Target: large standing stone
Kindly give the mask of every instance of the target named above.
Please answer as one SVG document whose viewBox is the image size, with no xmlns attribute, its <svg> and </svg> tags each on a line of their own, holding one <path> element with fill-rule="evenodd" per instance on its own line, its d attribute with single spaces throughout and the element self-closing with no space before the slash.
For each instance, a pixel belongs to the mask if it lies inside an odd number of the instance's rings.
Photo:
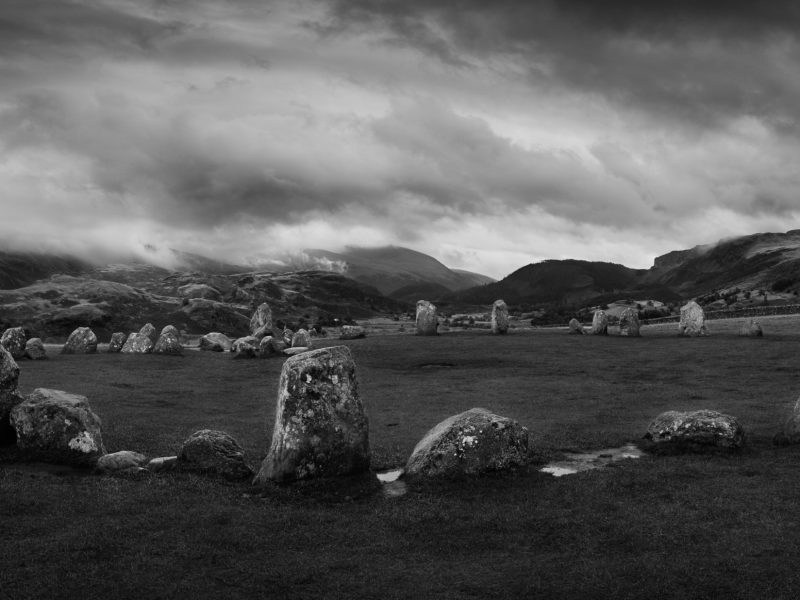
<svg viewBox="0 0 800 600">
<path fill-rule="evenodd" d="M 178 337 L 169 331 L 160 335 L 153 349 L 153 353 L 158 354 L 179 356 L 183 354 L 183 348 Z"/>
<path fill-rule="evenodd" d="M 270 307 L 267 303 L 262 303 L 256 310 L 252 316 L 250 322 L 250 332 L 254 334 L 261 329 L 266 327 L 265 332 L 272 328 L 272 315 Z"/>
<path fill-rule="evenodd" d="M 569 322 L 568 326 L 569 328 L 569 334 L 573 334 L 582 335 L 585 333 L 582 325 L 576 318 L 572 318 Z"/>
<path fill-rule="evenodd" d="M 360 326 L 345 325 L 341 327 L 341 331 L 339 339 L 345 340 L 362 338 L 367 337 L 364 328 Z"/>
<path fill-rule="evenodd" d="M 734 417 L 711 410 L 698 410 L 689 412 L 667 411 L 657 416 L 648 426 L 645 438 L 652 441 L 656 447 L 663 447 L 686 451 L 692 451 L 712 447 L 727 449 L 736 449 L 741 447 L 744 443 L 745 436 L 743 428 Z"/>
<path fill-rule="evenodd" d="M 438 324 L 437 311 L 436 306 L 428 301 L 424 300 L 417 301 L 416 318 L 416 331 L 417 335 L 423 335 L 428 336 L 437 335 Z"/>
<path fill-rule="evenodd" d="M 608 317 L 604 310 L 596 310 L 593 315 L 592 325 L 589 333 L 592 335 L 608 335 Z"/>
<path fill-rule="evenodd" d="M 102 440 L 100 419 L 91 410 L 86 397 L 57 390 L 38 388 L 23 401 L 12 409 L 10 420 L 16 431 L 18 448 L 30 457 L 43 461 L 81 466 L 94 465 L 99 457 L 106 453 Z"/>
<path fill-rule="evenodd" d="M 181 337 L 180 331 L 174 326 L 170 324 L 164 326 L 161 331 L 159 337 L 160 337 L 166 334 L 172 334 L 180 343 Z"/>
<path fill-rule="evenodd" d="M 630 337 L 640 337 L 640 322 L 638 312 L 635 308 L 628 307 L 621 313 L 619 321 L 620 335 Z"/>
<path fill-rule="evenodd" d="M 6 329 L 0 338 L 0 343 L 5 349 L 9 351 L 14 359 L 19 359 L 25 357 L 25 349 L 27 337 L 23 328 L 21 327 L 15 327 Z"/>
<path fill-rule="evenodd" d="M 291 343 L 291 347 L 307 347 L 311 346 L 311 339 L 307 330 L 301 328 L 292 336 Z"/>
<path fill-rule="evenodd" d="M 750 337 L 763 337 L 763 331 L 758 321 L 749 317 L 742 325 L 739 331 L 739 336 Z"/>
<path fill-rule="evenodd" d="M 495 471 L 524 466 L 527 462 L 529 449 L 528 430 L 512 419 L 496 415 L 483 408 L 474 408 L 459 414 L 449 417 L 431 429 L 415 447 L 405 466 L 405 476 L 450 477 L 461 475 L 473 475 L 489 471 Z"/>
<path fill-rule="evenodd" d="M 259 342 L 255 336 L 247 336 L 245 337 L 239 338 L 233 342 L 231 350 L 234 354 L 234 359 L 255 358 L 259 355 Z"/>
<path fill-rule="evenodd" d="M 786 419 L 783 424 L 781 431 L 776 434 L 773 441 L 778 445 L 789 445 L 800 444 L 800 397 L 794 404 L 789 412 Z"/>
<path fill-rule="evenodd" d="M 112 334 L 108 347 L 108 353 L 119 353 L 122 349 L 125 344 L 127 337 L 125 333 L 121 332 L 116 332 Z"/>
<path fill-rule="evenodd" d="M 252 471 L 244 459 L 244 451 L 234 438 L 225 432 L 205 429 L 195 432 L 184 441 L 178 457 L 178 465 L 185 469 L 219 474 L 229 479 L 243 479 L 252 476 Z"/>
<path fill-rule="evenodd" d="M 344 345 L 307 352 L 287 359 L 283 366 L 279 384 L 275 423 L 269 452 L 263 462 L 254 482 L 263 484 L 270 480 L 283 481 L 316 477 L 339 476 L 368 470 L 370 462 L 367 416 L 359 396 L 354 361 L 349 349 Z"/>
<path fill-rule="evenodd" d="M 218 332 L 211 332 L 201 337 L 199 343 L 199 350 L 221 352 L 227 352 L 231 350 L 232 342 L 230 338 L 223 334 Z"/>
<path fill-rule="evenodd" d="M 150 337 L 146 334 L 133 332 L 129 335 L 121 351 L 123 353 L 138 353 L 145 354 L 153 352 L 154 345 Z"/>
<path fill-rule="evenodd" d="M 139 331 L 138 333 L 145 336 L 149 338 L 154 345 L 159 336 L 155 327 L 155 326 L 150 323 L 146 323 Z"/>
<path fill-rule="evenodd" d="M 87 354 L 96 353 L 98 341 L 96 336 L 90 328 L 86 327 L 79 327 L 72 332 L 65 343 L 62 349 L 62 354 Z"/>
<path fill-rule="evenodd" d="M 703 309 L 694 301 L 690 301 L 680 309 L 680 319 L 678 327 L 679 335 L 691 337 L 695 337 L 708 335 L 707 329 L 705 325 L 705 315 Z"/>
<path fill-rule="evenodd" d="M 10 352 L 9 352 L 0 344 L 0 445 L 6 445 L 15 443 L 16 438 L 16 434 L 10 423 L 9 417 L 13 407 L 20 403 L 23 399 L 17 392 L 18 381 L 20 369 Z"/>
<path fill-rule="evenodd" d="M 39 338 L 31 338 L 26 341 L 25 348 L 25 357 L 32 360 L 40 360 L 47 359 L 47 355 L 45 347 L 41 339 Z"/>
<path fill-rule="evenodd" d="M 506 303 L 501 299 L 495 301 L 493 304 L 491 318 L 491 329 L 493 334 L 503 334 L 507 333 L 509 325 L 508 310 Z"/>
</svg>

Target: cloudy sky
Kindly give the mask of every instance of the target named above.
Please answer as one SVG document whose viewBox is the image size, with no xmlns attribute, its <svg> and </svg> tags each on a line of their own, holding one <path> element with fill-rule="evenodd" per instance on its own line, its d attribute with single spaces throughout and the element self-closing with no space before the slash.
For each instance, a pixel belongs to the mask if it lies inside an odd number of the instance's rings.
<svg viewBox="0 0 800 600">
<path fill-rule="evenodd" d="M 105 251 L 171 247 L 240 262 L 272 258 L 301 249 L 394 244 L 421 250 L 452 266 L 501 277 L 526 264 L 548 258 L 583 258 L 649 268 L 655 255 L 735 235 L 800 228 L 800 6 L 793 2 L 565 0 L 533 1 L 291 0 L 0 0 L 0 238 L 5 246 L 64 249 L 101 257 Z"/>
</svg>

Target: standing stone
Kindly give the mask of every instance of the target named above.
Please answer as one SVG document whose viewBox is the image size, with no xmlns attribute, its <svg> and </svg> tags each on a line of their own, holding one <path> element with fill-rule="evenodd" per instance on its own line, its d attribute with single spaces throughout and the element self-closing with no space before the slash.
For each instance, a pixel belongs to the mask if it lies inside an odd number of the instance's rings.
<svg viewBox="0 0 800 600">
<path fill-rule="evenodd" d="M 608 317 L 604 310 L 596 310 L 593 315 L 592 325 L 589 333 L 592 335 L 608 335 Z"/>
<path fill-rule="evenodd" d="M 252 337 L 254 337 L 260 341 L 264 338 L 272 335 L 272 327 L 270 323 L 269 325 L 265 325 L 261 327 L 252 333 Z"/>
<path fill-rule="evenodd" d="M 743 324 L 739 331 L 739 336 L 750 337 L 763 337 L 763 331 L 758 321 L 749 317 Z"/>
<path fill-rule="evenodd" d="M 264 484 L 269 480 L 282 481 L 345 475 L 369 470 L 370 461 L 367 417 L 359 396 L 354 361 L 349 349 L 344 345 L 307 352 L 287 359 L 283 366 L 279 384 L 275 422 L 270 449 L 253 483 Z"/>
<path fill-rule="evenodd" d="M 145 336 L 149 338 L 152 344 L 155 344 L 159 336 L 155 327 L 150 323 L 146 323 L 139 331 L 138 333 Z"/>
<path fill-rule="evenodd" d="M 251 358 L 257 358 L 259 351 L 259 341 L 253 336 L 248 336 L 239 338 L 233 342 L 231 350 L 234 354 L 234 358 L 238 359 Z"/>
<path fill-rule="evenodd" d="M 227 352 L 231 350 L 232 342 L 226 335 L 218 332 L 211 332 L 201 337 L 199 343 L 199 348 L 204 351 Z"/>
<path fill-rule="evenodd" d="M 16 431 L 18 448 L 29 457 L 48 462 L 81 466 L 94 465 L 99 457 L 106 453 L 102 440 L 100 419 L 92 412 L 87 399 L 83 396 L 72 394 L 58 390 L 38 388 L 23 401 L 12 409 L 10 420 Z"/>
<path fill-rule="evenodd" d="M 161 334 L 152 350 L 154 354 L 158 354 L 179 356 L 183 354 L 183 348 L 178 337 L 169 331 Z"/>
<path fill-rule="evenodd" d="M 72 332 L 65 343 L 62 349 L 62 354 L 89 354 L 96 353 L 98 341 L 96 336 L 90 328 L 86 327 L 79 327 Z"/>
<path fill-rule="evenodd" d="M 694 301 L 690 301 L 680 309 L 680 319 L 678 327 L 679 335 L 690 337 L 704 336 L 708 335 L 707 329 L 705 325 L 705 315 L 703 309 Z"/>
<path fill-rule="evenodd" d="M 792 407 L 783 424 L 781 431 L 776 434 L 773 441 L 777 445 L 791 445 L 800 444 L 800 397 Z"/>
<path fill-rule="evenodd" d="M 582 335 L 585 333 L 583 328 L 580 322 L 576 318 L 572 318 L 569 322 L 568 326 L 569 328 L 569 334 L 573 334 Z"/>
<path fill-rule="evenodd" d="M 311 346 L 311 340 L 307 330 L 301 328 L 292 336 L 291 343 L 291 347 L 307 347 Z"/>
<path fill-rule="evenodd" d="M 179 331 L 175 326 L 169 324 L 164 326 L 161 331 L 159 337 L 160 337 L 166 334 L 172 334 L 180 343 L 181 335 Z"/>
<path fill-rule="evenodd" d="M 619 324 L 621 336 L 634 337 L 640 337 L 640 323 L 638 315 L 638 311 L 635 308 L 629 307 L 624 310 L 620 316 Z"/>
<path fill-rule="evenodd" d="M 154 344 L 148 335 L 141 333 L 134 333 L 129 334 L 129 335 L 121 351 L 123 353 L 139 353 L 144 354 L 151 353 L 153 350 Z"/>
<path fill-rule="evenodd" d="M 262 303 L 256 310 L 252 316 L 250 322 L 250 330 L 251 334 L 254 334 L 261 329 L 266 327 L 265 332 L 262 336 L 266 335 L 266 331 L 271 330 L 272 326 L 272 315 L 270 307 L 267 303 Z"/>
<path fill-rule="evenodd" d="M 294 331 L 285 326 L 282 333 L 282 338 L 285 343 L 287 347 L 291 347 L 292 340 L 294 335 Z"/>
<path fill-rule="evenodd" d="M 266 358 L 277 356 L 282 356 L 286 346 L 282 339 L 279 339 L 272 336 L 265 336 L 259 343 L 259 357 Z"/>
<path fill-rule="evenodd" d="M 744 443 L 745 435 L 742 427 L 734 417 L 711 410 L 698 410 L 690 412 L 668 411 L 657 416 L 649 425 L 645 435 L 645 439 L 651 440 L 656 447 L 665 447 L 685 451 L 692 451 L 710 447 L 725 449 L 739 449 Z"/>
<path fill-rule="evenodd" d="M 417 335 L 430 336 L 437 335 L 438 324 L 437 311 L 436 306 L 425 300 L 421 300 L 417 302 L 416 317 L 416 331 Z"/>
<path fill-rule="evenodd" d="M 493 334 L 506 334 L 509 326 L 508 309 L 506 303 L 501 299 L 495 301 L 493 304 L 491 318 L 491 329 Z"/>
<path fill-rule="evenodd" d="M 9 417 L 13 407 L 20 403 L 23 399 L 17 392 L 18 381 L 20 369 L 10 352 L 9 352 L 0 344 L 0 445 L 4 445 L 13 444 L 16 440 L 16 434 L 10 423 Z"/>
<path fill-rule="evenodd" d="M 339 338 L 343 340 L 356 339 L 367 337 L 364 328 L 360 326 L 345 325 L 341 327 L 341 332 Z"/>
<path fill-rule="evenodd" d="M 179 466 L 188 470 L 215 473 L 232 480 L 252 477 L 252 471 L 244 459 L 244 451 L 235 439 L 225 432 L 205 429 L 195 432 L 184 441 L 177 460 Z"/>
<path fill-rule="evenodd" d="M 19 359 L 25 357 L 25 349 L 27 337 L 23 328 L 21 327 L 13 327 L 5 330 L 0 339 L 0 343 L 5 349 L 9 351 L 14 359 Z"/>
<path fill-rule="evenodd" d="M 112 334 L 108 347 L 108 353 L 120 353 L 128 337 L 122 332 L 116 332 Z"/>
<path fill-rule="evenodd" d="M 45 346 L 40 338 L 30 338 L 25 345 L 25 357 L 32 360 L 42 360 L 47 358 Z"/>
<path fill-rule="evenodd" d="M 528 460 L 529 445 L 528 430 L 512 419 L 494 414 L 483 408 L 474 408 L 457 415 L 449 417 L 431 429 L 415 447 L 405 466 L 405 476 L 450 477 L 461 475 L 472 475 L 524 466 Z"/>
</svg>

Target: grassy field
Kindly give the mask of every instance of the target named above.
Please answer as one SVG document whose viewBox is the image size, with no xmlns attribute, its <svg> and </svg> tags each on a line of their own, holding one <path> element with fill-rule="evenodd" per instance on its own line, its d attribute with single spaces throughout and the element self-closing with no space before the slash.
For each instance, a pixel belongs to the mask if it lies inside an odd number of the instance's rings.
<svg viewBox="0 0 800 600">
<path fill-rule="evenodd" d="M 375 336 L 346 342 L 324 341 L 320 345 L 348 344 L 356 358 L 362 398 L 368 410 L 374 469 L 401 466 L 425 431 L 447 416 L 478 406 L 517 419 L 530 429 L 535 461 L 525 473 L 410 486 L 407 495 L 392 498 L 382 495 L 371 479 L 353 478 L 334 484 L 311 483 L 257 490 L 245 484 L 177 472 L 120 479 L 12 463 L 13 451 L 0 451 L 0 598 L 509 598 L 795 598 L 800 584 L 800 512 L 800 447 L 775 448 L 770 441 L 800 390 L 798 317 L 763 318 L 764 339 L 737 338 L 738 323 L 713 321 L 709 338 L 678 339 L 673 325 L 643 328 L 643 338 L 569 336 L 563 329 L 517 330 L 502 338 L 483 331 L 461 331 L 430 338 L 407 335 Z M 21 363 L 20 391 L 51 387 L 85 395 L 103 421 L 107 450 L 134 449 L 152 456 L 176 454 L 183 439 L 199 428 L 226 430 L 242 444 L 253 466 L 258 466 L 269 444 L 281 360 L 233 360 L 230 354 L 187 352 L 184 357 L 119 355 L 52 355 L 49 361 Z M 651 418 L 666 409 L 716 409 L 737 416 L 747 431 L 749 447 L 735 456 L 651 456 L 561 478 L 538 472 L 540 465 L 564 451 L 614 447 L 641 438 Z"/>
</svg>

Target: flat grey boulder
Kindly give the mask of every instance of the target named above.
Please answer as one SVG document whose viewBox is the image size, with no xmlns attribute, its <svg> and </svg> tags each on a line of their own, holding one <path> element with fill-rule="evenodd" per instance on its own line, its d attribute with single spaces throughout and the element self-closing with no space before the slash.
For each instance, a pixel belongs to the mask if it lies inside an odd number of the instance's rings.
<svg viewBox="0 0 800 600">
<path fill-rule="evenodd" d="M 267 303 L 263 303 L 257 307 L 250 320 L 250 330 L 251 334 L 254 334 L 262 328 L 271 329 L 272 327 L 272 315 L 270 307 Z"/>
<path fill-rule="evenodd" d="M 179 356 L 183 354 L 183 347 L 180 342 L 178 337 L 168 330 L 167 333 L 162 333 L 155 344 L 152 351 L 155 354 L 170 355 Z"/>
<path fill-rule="evenodd" d="M 98 459 L 96 465 L 96 469 L 101 472 L 109 474 L 116 473 L 136 473 L 141 471 L 147 462 L 146 456 L 137 452 L 124 450 L 108 454 L 105 454 Z"/>
<path fill-rule="evenodd" d="M 620 335 L 627 337 L 640 337 L 640 322 L 638 312 L 635 308 L 628 307 L 620 314 L 619 323 Z"/>
<path fill-rule="evenodd" d="M 582 325 L 576 318 L 572 318 L 568 324 L 569 330 L 569 334 L 579 335 L 583 335 L 585 333 Z"/>
<path fill-rule="evenodd" d="M 364 328 L 361 326 L 347 325 L 341 326 L 341 331 L 339 339 L 344 340 L 364 338 L 366 335 Z"/>
<path fill-rule="evenodd" d="M 122 353 L 130 353 L 134 354 L 138 353 L 143 354 L 152 353 L 154 345 L 150 337 L 146 334 L 133 332 L 129 335 L 121 350 Z"/>
<path fill-rule="evenodd" d="M 255 484 L 347 475 L 367 471 L 370 464 L 370 455 L 367 417 L 359 395 L 354 361 L 349 349 L 345 345 L 310 351 L 287 359 L 283 366 L 279 383 L 275 422 L 270 448 L 254 481 Z"/>
<path fill-rule="evenodd" d="M 244 451 L 234 438 L 225 432 L 205 429 L 195 432 L 184 441 L 177 459 L 178 466 L 183 469 L 202 472 L 219 474 L 228 479 L 244 479 L 252 476 L 252 471 L 244 459 Z"/>
<path fill-rule="evenodd" d="M 27 457 L 48 462 L 78 466 L 94 466 L 98 458 L 106 453 L 102 438 L 100 418 L 92 412 L 86 397 L 58 390 L 38 388 L 11 410 L 10 421 L 16 432 L 17 438 L 17 446 Z"/>
<path fill-rule="evenodd" d="M 651 441 L 655 448 L 661 447 L 665 449 L 689 452 L 715 448 L 719 449 L 734 450 L 743 446 L 745 439 L 745 432 L 735 417 L 711 410 L 698 410 L 689 412 L 669 411 L 660 414 L 649 424 L 644 438 Z"/>
<path fill-rule="evenodd" d="M 39 338 L 31 338 L 26 341 L 25 348 L 25 357 L 31 360 L 40 360 L 47 359 L 47 355 L 45 347 L 41 339 Z"/>
<path fill-rule="evenodd" d="M 5 330 L 0 338 L 0 343 L 5 349 L 9 351 L 14 359 L 20 359 L 25 357 L 25 350 L 27 337 L 23 328 L 21 327 L 13 327 Z"/>
<path fill-rule="evenodd" d="M 234 359 L 256 358 L 259 354 L 259 340 L 253 336 L 248 336 L 239 338 L 233 342 L 231 350 L 234 354 Z"/>
<path fill-rule="evenodd" d="M 758 321 L 749 317 L 742 325 L 739 331 L 739 335 L 745 337 L 763 337 L 763 331 Z"/>
<path fill-rule="evenodd" d="M 491 316 L 491 331 L 495 334 L 506 334 L 508 330 L 509 324 L 508 308 L 505 302 L 501 299 L 494 301 Z"/>
<path fill-rule="evenodd" d="M 199 348 L 204 351 L 227 352 L 231 350 L 232 344 L 232 340 L 222 333 L 216 332 L 211 332 L 201 337 L 199 341 Z"/>
<path fill-rule="evenodd" d="M 90 328 L 86 327 L 79 327 L 70 334 L 62 349 L 62 354 L 89 354 L 96 353 L 98 341 L 96 336 Z"/>
<path fill-rule="evenodd" d="M 431 429 L 415 447 L 406 464 L 404 473 L 405 477 L 454 477 L 464 475 L 474 475 L 491 471 L 499 471 L 526 466 L 529 454 L 529 438 L 527 429 L 514 420 L 494 414 L 484 408 L 474 408 L 459 414 L 449 417 Z"/>
<path fill-rule="evenodd" d="M 694 301 L 690 301 L 680 309 L 680 318 L 678 326 L 678 333 L 682 336 L 693 337 L 706 336 L 708 333 L 705 323 L 705 314 L 702 308 Z"/>
<path fill-rule="evenodd" d="M 431 336 L 438 334 L 438 324 L 437 309 L 435 305 L 425 300 L 418 300 L 416 310 L 416 335 Z"/>
<path fill-rule="evenodd" d="M 608 317 L 604 310 L 598 310 L 594 312 L 591 327 L 588 334 L 595 335 L 608 335 Z"/>
</svg>

